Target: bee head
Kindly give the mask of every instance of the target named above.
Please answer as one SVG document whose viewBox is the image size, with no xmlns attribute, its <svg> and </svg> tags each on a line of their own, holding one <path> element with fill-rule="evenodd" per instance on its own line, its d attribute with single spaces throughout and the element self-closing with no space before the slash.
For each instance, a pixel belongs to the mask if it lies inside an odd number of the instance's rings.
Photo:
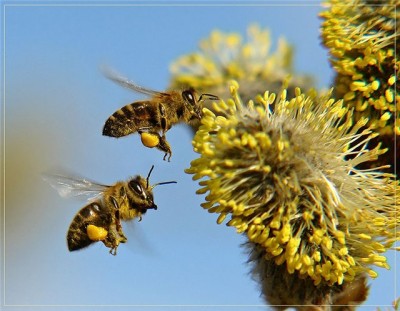
<svg viewBox="0 0 400 311">
<path fill-rule="evenodd" d="M 157 209 L 157 205 L 154 203 L 153 194 L 153 188 L 159 185 L 165 184 L 176 183 L 176 181 L 161 182 L 150 186 L 149 181 L 150 176 L 154 168 L 154 164 L 150 170 L 146 179 L 145 179 L 139 175 L 132 179 L 128 182 L 128 186 L 131 191 L 129 191 L 128 197 L 130 204 L 131 208 L 138 208 L 143 214 L 148 209 Z"/>
<path fill-rule="evenodd" d="M 129 203 L 130 203 L 130 208 L 134 209 L 138 209 L 140 212 L 145 213 L 147 209 L 157 209 L 157 207 L 154 203 L 153 195 L 152 190 L 147 187 L 147 180 L 142 177 L 138 175 L 132 179 L 128 182 L 128 186 L 130 191 L 127 191 Z"/>
<path fill-rule="evenodd" d="M 210 100 L 218 100 L 220 99 L 216 96 L 211 94 L 201 94 L 199 98 L 197 100 L 196 95 L 197 97 L 196 92 L 193 88 L 188 88 L 190 89 L 185 90 L 182 92 L 182 96 L 185 101 L 186 105 L 190 112 L 193 117 L 197 119 L 201 119 L 202 115 L 202 109 L 203 105 L 202 104 L 205 100 L 209 99 Z"/>
</svg>

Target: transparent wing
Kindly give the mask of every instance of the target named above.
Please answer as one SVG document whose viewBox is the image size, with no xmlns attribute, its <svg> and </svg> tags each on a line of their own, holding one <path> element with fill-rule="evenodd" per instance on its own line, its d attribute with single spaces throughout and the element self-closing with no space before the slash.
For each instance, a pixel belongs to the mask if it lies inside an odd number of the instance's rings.
<svg viewBox="0 0 400 311">
<path fill-rule="evenodd" d="M 158 95 L 163 93 L 160 92 L 145 88 L 134 83 L 134 82 L 123 76 L 114 70 L 106 66 L 102 66 L 101 69 L 102 73 L 109 79 L 121 86 L 140 93 L 152 96 Z"/>
<path fill-rule="evenodd" d="M 67 176 L 54 174 L 54 175 L 49 174 L 45 174 L 41 177 L 47 182 L 58 192 L 61 197 L 66 198 L 75 198 L 87 200 L 92 200 L 96 198 L 102 194 L 109 186 L 103 185 L 89 180 L 84 178 L 74 177 L 69 177 Z"/>
</svg>

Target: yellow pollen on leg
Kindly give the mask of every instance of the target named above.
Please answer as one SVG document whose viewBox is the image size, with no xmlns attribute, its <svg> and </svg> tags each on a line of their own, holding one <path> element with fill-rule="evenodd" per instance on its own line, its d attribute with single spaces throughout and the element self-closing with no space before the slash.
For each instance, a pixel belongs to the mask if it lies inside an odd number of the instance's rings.
<svg viewBox="0 0 400 311">
<path fill-rule="evenodd" d="M 99 227 L 91 224 L 87 226 L 87 233 L 90 240 L 95 241 L 100 241 L 104 240 L 107 236 L 108 235 L 108 231 L 102 227 Z"/>
<path fill-rule="evenodd" d="M 143 145 L 149 148 L 151 148 L 156 147 L 159 143 L 159 136 L 151 133 L 144 132 L 142 133 L 141 134 L 141 141 Z"/>
</svg>

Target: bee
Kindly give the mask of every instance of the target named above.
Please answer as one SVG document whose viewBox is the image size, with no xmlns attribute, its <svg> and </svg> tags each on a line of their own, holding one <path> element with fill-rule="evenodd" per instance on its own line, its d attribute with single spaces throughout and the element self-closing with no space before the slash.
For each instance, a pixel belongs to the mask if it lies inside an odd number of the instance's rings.
<svg viewBox="0 0 400 311">
<path fill-rule="evenodd" d="M 87 179 L 68 177 L 61 175 L 46 175 L 42 177 L 64 198 L 73 197 L 85 198 L 89 200 L 88 204 L 79 210 L 79 211 L 74 217 L 69 227 L 67 235 L 67 243 L 69 251 L 75 251 L 86 247 L 97 241 L 102 241 L 106 247 L 110 248 L 110 254 L 116 255 L 119 244 L 127 242 L 127 239 L 122 229 L 121 221 L 127 221 L 136 218 L 140 221 L 145 213 L 150 209 L 157 210 L 157 206 L 154 202 L 153 195 L 153 188 L 159 185 L 177 183 L 175 181 L 162 182 L 149 186 L 149 178 L 154 168 L 154 164 L 150 170 L 146 179 L 138 175 L 126 181 L 119 181 L 112 186 L 103 185 Z"/>
<path fill-rule="evenodd" d="M 131 103 L 119 109 L 115 112 L 107 119 L 103 128 L 103 135 L 118 138 L 137 132 L 140 134 L 143 145 L 150 148 L 156 147 L 158 149 L 165 152 L 164 161 L 168 155 L 168 162 L 173 154 L 165 135 L 168 130 L 174 125 L 181 122 L 190 123 L 202 118 L 203 101 L 208 100 L 219 100 L 217 96 L 210 94 L 202 94 L 198 97 L 197 93 L 193 88 L 189 88 L 182 91 L 175 90 L 163 92 L 159 92 L 142 87 L 127 79 L 115 73 L 108 70 L 103 70 L 107 78 L 124 87 L 151 97 L 150 99 Z"/>
</svg>

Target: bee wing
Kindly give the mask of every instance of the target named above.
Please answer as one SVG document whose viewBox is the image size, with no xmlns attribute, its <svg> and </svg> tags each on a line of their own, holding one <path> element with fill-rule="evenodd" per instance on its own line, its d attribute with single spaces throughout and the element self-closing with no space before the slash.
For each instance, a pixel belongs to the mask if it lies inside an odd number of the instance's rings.
<svg viewBox="0 0 400 311">
<path fill-rule="evenodd" d="M 102 66 L 101 70 L 105 76 L 106 77 L 121 86 L 140 93 L 152 96 L 159 95 L 164 93 L 149 89 L 143 87 L 136 84 L 132 81 L 118 73 L 114 70 L 108 67 Z"/>
<path fill-rule="evenodd" d="M 70 177 L 62 175 L 56 175 L 44 174 L 43 179 L 47 182 L 58 192 L 61 197 L 66 198 L 76 198 L 88 200 L 92 200 L 96 198 L 102 194 L 109 186 L 99 184 L 93 181 L 83 178 L 74 177 Z"/>
</svg>

